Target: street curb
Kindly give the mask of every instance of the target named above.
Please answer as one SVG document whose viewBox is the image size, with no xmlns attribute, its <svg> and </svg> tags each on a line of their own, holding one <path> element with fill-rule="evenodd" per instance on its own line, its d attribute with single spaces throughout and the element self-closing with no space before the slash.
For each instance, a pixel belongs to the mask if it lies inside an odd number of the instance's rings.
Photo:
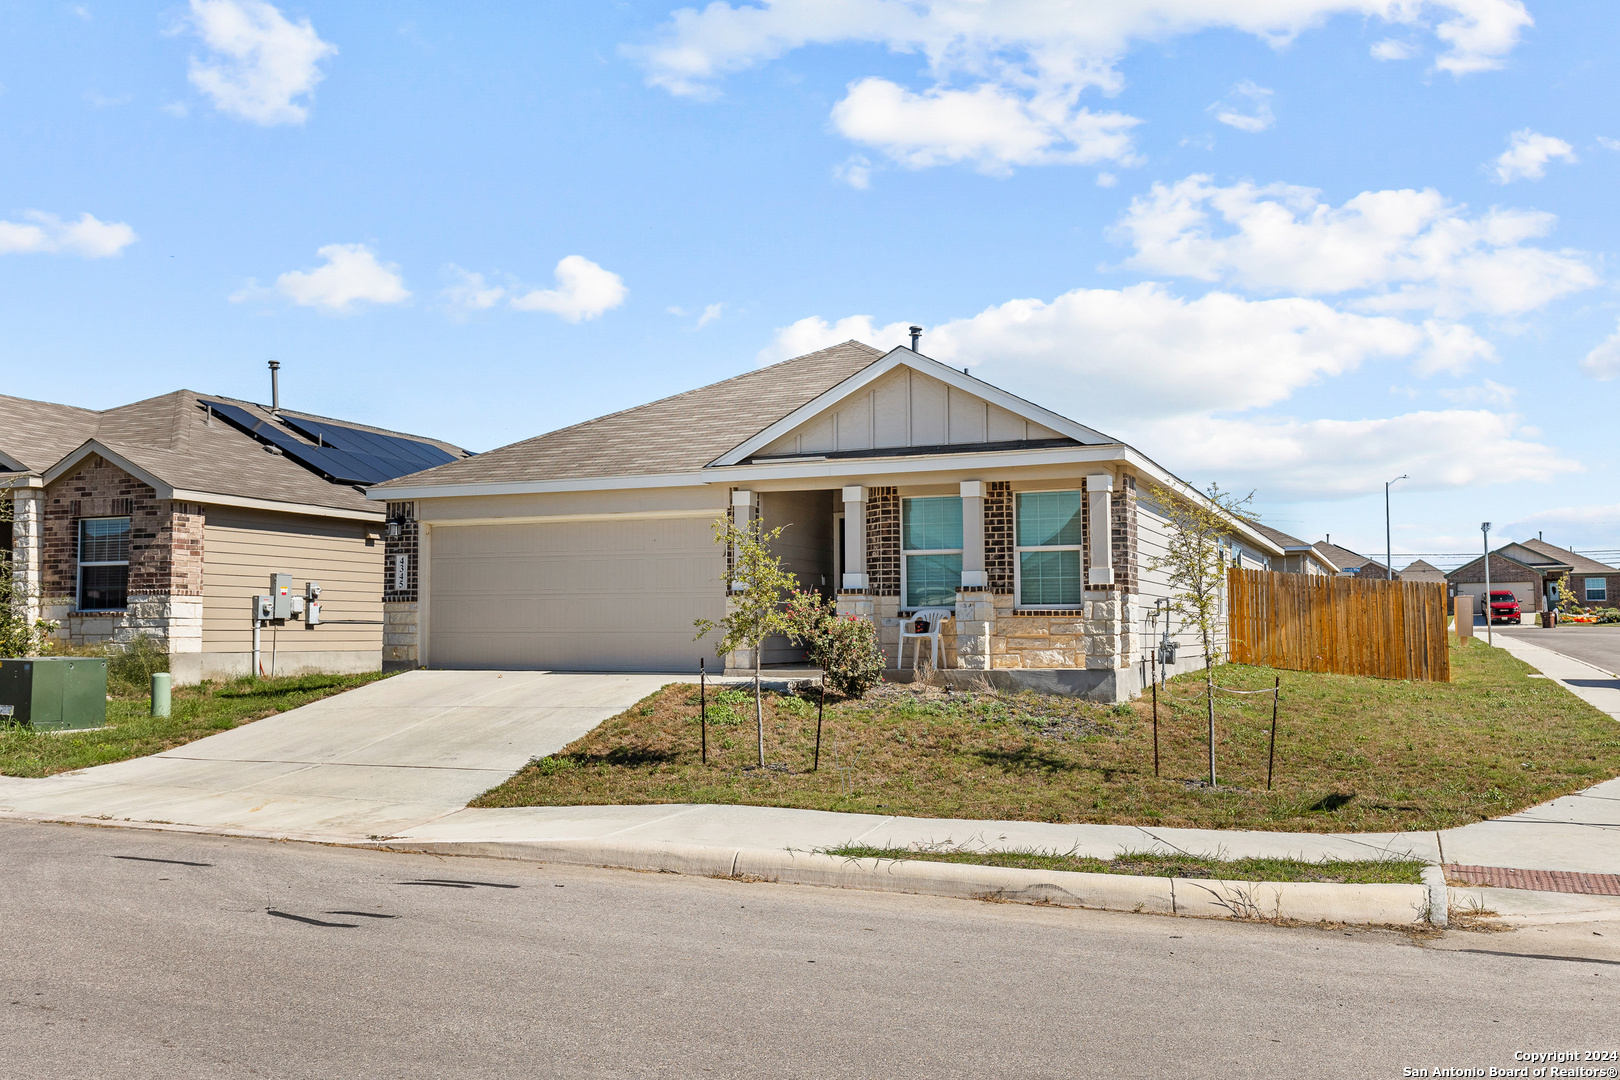
<svg viewBox="0 0 1620 1080">
<path fill-rule="evenodd" d="M 401 852 L 485 857 L 759 881 L 1017 903 L 1206 917 L 1405 926 L 1426 925 L 1433 910 L 1430 885 L 1223 881 L 1023 869 L 927 861 L 847 858 L 805 851 L 717 847 L 655 842 L 589 839 L 581 840 L 383 841 L 352 845 Z"/>
<path fill-rule="evenodd" d="M 1421 872 L 1423 886 L 1428 890 L 1427 903 L 1427 921 L 1435 927 L 1444 928 L 1448 926 L 1449 918 L 1449 897 L 1448 888 L 1442 867 L 1433 865 L 1426 865 Z"/>
</svg>

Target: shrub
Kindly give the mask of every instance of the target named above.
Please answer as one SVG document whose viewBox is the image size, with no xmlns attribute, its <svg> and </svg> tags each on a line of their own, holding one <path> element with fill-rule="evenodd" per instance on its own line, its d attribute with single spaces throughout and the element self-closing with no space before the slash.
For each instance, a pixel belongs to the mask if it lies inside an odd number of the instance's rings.
<svg viewBox="0 0 1620 1080">
<path fill-rule="evenodd" d="M 1601 624 L 1615 624 L 1620 623 L 1620 608 L 1603 608 L 1598 614 L 1598 622 Z"/>
<path fill-rule="evenodd" d="M 795 591 L 786 606 L 789 627 L 788 636 L 805 647 L 812 663 L 824 670 L 827 684 L 835 693 L 847 698 L 861 698 L 881 680 L 886 661 L 877 642 L 876 629 L 871 622 L 852 616 L 838 616 L 835 601 L 812 592 Z"/>
<path fill-rule="evenodd" d="M 123 696 L 139 696 L 149 692 L 152 673 L 170 671 L 170 658 L 163 643 L 149 636 L 140 635 L 123 647 L 107 646 L 104 653 L 107 659 L 109 692 Z"/>
</svg>

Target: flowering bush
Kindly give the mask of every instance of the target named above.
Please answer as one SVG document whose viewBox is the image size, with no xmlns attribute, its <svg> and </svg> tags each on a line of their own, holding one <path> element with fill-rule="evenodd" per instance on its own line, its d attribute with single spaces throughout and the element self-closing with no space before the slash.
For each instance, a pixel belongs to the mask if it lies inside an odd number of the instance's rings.
<svg viewBox="0 0 1620 1080">
<path fill-rule="evenodd" d="M 872 623 L 853 616 L 838 616 L 835 601 L 813 592 L 795 591 L 786 604 L 785 613 L 789 624 L 788 637 L 806 648 L 811 662 L 823 669 L 828 687 L 845 698 L 860 698 L 881 680 L 886 661 L 877 642 L 876 629 Z"/>
</svg>

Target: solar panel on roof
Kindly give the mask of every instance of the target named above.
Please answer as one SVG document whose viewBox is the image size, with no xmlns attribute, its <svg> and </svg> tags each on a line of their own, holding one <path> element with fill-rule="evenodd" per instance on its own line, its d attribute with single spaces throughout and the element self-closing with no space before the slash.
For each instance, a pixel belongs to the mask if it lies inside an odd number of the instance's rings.
<svg viewBox="0 0 1620 1080">
<path fill-rule="evenodd" d="M 300 417 L 283 417 L 288 426 L 325 445 L 363 457 L 390 471 L 390 479 L 457 460 L 453 454 L 422 440 L 370 431 L 339 424 Z"/>
<path fill-rule="evenodd" d="M 332 445 L 311 445 L 296 438 L 281 426 L 257 416 L 242 407 L 215 401 L 203 400 L 214 413 L 256 438 L 278 447 L 287 456 L 335 482 L 368 485 L 382 482 L 430 466 L 402 464 L 397 455 L 389 458 Z M 441 464 L 454 458 L 433 447 L 444 458 L 432 464 Z M 340 429 L 353 433 L 356 429 Z M 323 434 L 321 442 L 329 442 Z M 321 425 L 334 428 L 338 425 Z"/>
</svg>

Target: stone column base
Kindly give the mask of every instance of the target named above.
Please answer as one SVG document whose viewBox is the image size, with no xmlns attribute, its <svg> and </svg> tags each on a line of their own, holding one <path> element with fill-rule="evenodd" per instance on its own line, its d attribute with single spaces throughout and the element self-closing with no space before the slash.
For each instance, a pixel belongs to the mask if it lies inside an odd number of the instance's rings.
<svg viewBox="0 0 1620 1080">
<path fill-rule="evenodd" d="M 996 616 L 994 595 L 987 590 L 962 589 L 957 591 L 954 623 L 956 668 L 968 670 L 989 670 L 991 666 L 991 637 L 994 631 Z"/>
<path fill-rule="evenodd" d="M 384 603 L 384 626 L 382 656 L 382 670 L 386 672 L 413 670 L 419 666 L 419 603 L 414 601 L 391 601 Z"/>
</svg>

